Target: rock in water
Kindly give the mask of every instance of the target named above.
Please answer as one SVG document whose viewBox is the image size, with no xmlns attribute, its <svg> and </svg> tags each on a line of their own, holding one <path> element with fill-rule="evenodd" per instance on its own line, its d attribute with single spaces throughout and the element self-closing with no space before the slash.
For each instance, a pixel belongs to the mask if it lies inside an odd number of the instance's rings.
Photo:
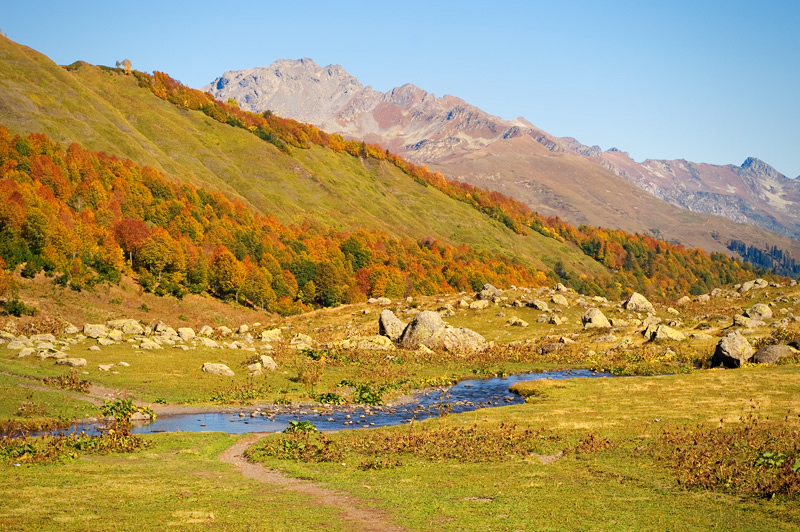
<svg viewBox="0 0 800 532">
<path fill-rule="evenodd" d="M 730 333 L 719 341 L 712 359 L 712 367 L 717 367 L 722 366 L 730 368 L 736 368 L 740 367 L 742 363 L 748 361 L 753 357 L 754 351 L 746 338 L 740 332 L 736 331 Z"/>
<path fill-rule="evenodd" d="M 407 324 L 403 323 L 391 310 L 386 309 L 381 312 L 379 320 L 379 334 L 388 338 L 393 341 L 398 341 L 402 335 Z"/>
<path fill-rule="evenodd" d="M 642 295 L 634 291 L 629 298 L 624 302 L 623 307 L 627 310 L 634 312 L 640 312 L 655 313 L 655 310 L 652 304 Z"/>
</svg>

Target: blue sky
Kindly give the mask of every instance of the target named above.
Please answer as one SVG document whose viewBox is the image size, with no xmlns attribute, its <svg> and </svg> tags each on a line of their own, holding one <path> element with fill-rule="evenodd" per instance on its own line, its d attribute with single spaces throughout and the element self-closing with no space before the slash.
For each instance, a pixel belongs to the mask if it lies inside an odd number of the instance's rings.
<svg viewBox="0 0 800 532">
<path fill-rule="evenodd" d="M 14 2 L 0 0 L 0 28 L 9 38 L 40 51 L 62 65 L 79 60 L 108 65 L 127 57 L 137 70 L 161 70 L 189 85 L 198 88 L 228 70 L 265 66 L 280 58 L 309 57 L 322 65 L 338 63 L 364 83 L 382 92 L 409 82 L 437 95 L 452 94 L 505 119 L 522 116 L 551 134 L 574 137 L 586 144 L 628 151 L 635 160 L 680 158 L 716 164 L 741 164 L 747 156 L 756 156 L 790 177 L 800 176 L 800 1 L 621 1 L 530 1 L 391 2 L 358 1 L 320 2 L 169 2 Z"/>
</svg>

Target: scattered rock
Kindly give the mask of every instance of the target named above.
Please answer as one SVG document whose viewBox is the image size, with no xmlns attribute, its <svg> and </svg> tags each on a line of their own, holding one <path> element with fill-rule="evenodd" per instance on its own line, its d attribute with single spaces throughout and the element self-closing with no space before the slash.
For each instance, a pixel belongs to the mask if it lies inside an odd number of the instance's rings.
<svg viewBox="0 0 800 532">
<path fill-rule="evenodd" d="M 511 326 L 523 327 L 527 327 L 529 326 L 528 322 L 525 321 L 516 316 L 514 316 L 507 320 L 507 324 Z"/>
<path fill-rule="evenodd" d="M 489 301 L 493 301 L 498 298 L 502 295 L 502 290 L 499 289 L 488 283 L 486 283 L 483 287 L 481 291 L 476 295 L 477 299 L 482 300 Z"/>
<path fill-rule="evenodd" d="M 565 307 L 569 307 L 569 303 L 565 296 L 561 294 L 554 294 L 551 299 L 552 303 Z"/>
<path fill-rule="evenodd" d="M 199 338 L 199 342 L 201 346 L 208 348 L 219 348 L 219 344 L 214 340 L 213 339 L 202 336 L 200 337 Z"/>
<path fill-rule="evenodd" d="M 129 367 L 130 365 L 129 363 L 122 361 L 124 362 L 120 362 L 116 365 L 124 367 Z"/>
<path fill-rule="evenodd" d="M 217 327 L 216 332 L 220 337 L 226 337 L 231 335 L 233 331 L 229 328 L 225 326 L 219 326 L 221 327 Z"/>
<path fill-rule="evenodd" d="M 184 341 L 189 341 L 193 339 L 197 336 L 195 332 L 192 328 L 188 327 L 181 327 L 177 329 L 178 336 Z"/>
<path fill-rule="evenodd" d="M 653 329 L 651 330 L 652 326 L 649 326 L 645 332 L 645 336 L 651 341 L 660 340 L 683 341 L 687 339 L 683 333 L 665 325 L 658 325 Z"/>
<path fill-rule="evenodd" d="M 797 356 L 800 352 L 796 349 L 787 345 L 771 345 L 763 347 L 756 351 L 752 358 L 752 362 L 766 364 L 772 364 L 777 363 L 780 359 L 788 357 Z"/>
<path fill-rule="evenodd" d="M 642 295 L 634 291 L 627 300 L 623 304 L 623 308 L 629 311 L 638 312 L 655 313 L 655 310 L 652 304 Z"/>
<path fill-rule="evenodd" d="M 113 368 L 114 364 L 102 364 L 98 365 L 98 370 L 101 371 L 105 372 L 109 371 Z"/>
<path fill-rule="evenodd" d="M 72 367 L 83 367 L 87 365 L 87 361 L 83 358 L 76 358 L 66 357 L 68 358 L 63 358 L 56 361 L 56 364 L 61 365 L 66 365 Z"/>
<path fill-rule="evenodd" d="M 30 342 L 28 341 L 23 341 L 16 340 L 12 341 L 7 344 L 7 348 L 14 350 L 20 350 L 30 346 Z"/>
<path fill-rule="evenodd" d="M 550 310 L 549 309 L 548 305 L 544 302 L 540 300 L 534 300 L 527 302 L 528 306 L 535 309 L 536 310 L 544 312 L 548 312 Z"/>
<path fill-rule="evenodd" d="M 262 341 L 269 342 L 278 342 L 282 341 L 282 332 L 280 328 L 273 328 L 275 329 L 266 330 L 262 331 L 259 337 Z"/>
<path fill-rule="evenodd" d="M 237 332 L 239 334 L 247 334 L 250 329 L 248 325 L 244 324 L 238 327 Z"/>
<path fill-rule="evenodd" d="M 710 295 L 707 294 L 697 295 L 697 302 L 702 303 L 709 302 L 710 300 Z"/>
<path fill-rule="evenodd" d="M 391 310 L 386 309 L 381 312 L 379 320 L 379 334 L 388 338 L 392 341 L 398 341 L 402 335 L 407 324 L 406 324 L 399 320 Z"/>
<path fill-rule="evenodd" d="M 483 310 L 487 308 L 491 305 L 491 300 L 480 300 L 479 300 L 469 303 L 468 308 L 474 310 Z"/>
<path fill-rule="evenodd" d="M 261 355 L 260 360 L 261 358 L 261 364 L 264 369 L 270 371 L 274 371 L 278 369 L 278 365 L 271 356 L 265 355 Z"/>
<path fill-rule="evenodd" d="M 724 366 L 730 368 L 736 368 L 740 367 L 742 363 L 750 360 L 754 353 L 753 349 L 746 338 L 740 332 L 736 331 L 730 333 L 720 340 L 717 345 L 712 360 L 712 367 Z"/>
<path fill-rule="evenodd" d="M 383 306 L 387 306 L 392 304 L 391 299 L 384 297 L 381 297 L 377 298 L 371 298 L 367 301 L 371 304 L 375 304 Z"/>
<path fill-rule="evenodd" d="M 366 350 L 394 350 L 397 348 L 389 337 L 381 335 L 377 335 L 375 336 L 370 336 L 351 339 L 350 342 L 351 348 Z"/>
<path fill-rule="evenodd" d="M 762 303 L 757 303 L 750 308 L 745 312 L 746 316 L 752 319 L 761 321 L 773 318 L 773 313 L 771 308 L 767 305 Z"/>
<path fill-rule="evenodd" d="M 90 338 L 96 339 L 102 336 L 105 336 L 107 332 L 107 327 L 102 324 L 85 324 L 83 330 L 84 335 Z"/>
<path fill-rule="evenodd" d="M 677 316 L 681 315 L 680 314 L 680 312 L 676 309 L 672 307 L 668 307 L 667 309 L 667 313 Z"/>
<path fill-rule="evenodd" d="M 93 345 L 89 347 L 88 350 L 93 351 L 100 351 L 101 349 L 100 347 L 96 345 Z"/>
<path fill-rule="evenodd" d="M 557 283 L 553 289 L 559 292 L 567 292 L 570 290 L 566 286 L 561 283 Z"/>
<path fill-rule="evenodd" d="M 258 376 L 263 375 L 262 366 L 263 365 L 259 362 L 255 362 L 257 363 L 250 364 L 247 366 L 249 373 L 249 375 L 254 376 Z"/>
<path fill-rule="evenodd" d="M 290 341 L 289 346 L 291 348 L 299 350 L 308 349 L 313 349 L 314 345 L 313 339 L 309 336 L 301 333 L 296 333 Z"/>
<path fill-rule="evenodd" d="M 690 303 L 692 299 L 688 296 L 684 296 L 682 297 L 676 301 L 676 305 L 681 306 L 685 306 L 685 305 Z"/>
<path fill-rule="evenodd" d="M 558 315 L 554 314 L 549 317 L 548 323 L 550 324 L 557 325 L 562 325 L 565 321 L 566 320 Z"/>
<path fill-rule="evenodd" d="M 155 339 L 145 337 L 141 339 L 139 348 L 144 349 L 162 349 L 161 345 L 154 340 Z"/>
<path fill-rule="evenodd" d="M 447 327 L 444 332 L 442 339 L 443 346 L 447 351 L 458 354 L 465 353 L 470 353 L 483 351 L 488 345 L 484 337 L 475 331 L 465 328 L 455 328 Z"/>
<path fill-rule="evenodd" d="M 235 374 L 227 365 L 219 363 L 215 363 L 205 362 L 202 367 L 202 371 L 208 373 L 224 376 L 228 376 L 233 377 Z"/>
<path fill-rule="evenodd" d="M 200 336 L 204 336 L 206 337 L 210 336 L 214 334 L 214 329 L 207 325 L 203 325 L 197 334 Z"/>
<path fill-rule="evenodd" d="M 585 312 L 581 318 L 584 329 L 595 328 L 610 328 L 611 324 L 599 308 L 591 308 Z"/>
</svg>

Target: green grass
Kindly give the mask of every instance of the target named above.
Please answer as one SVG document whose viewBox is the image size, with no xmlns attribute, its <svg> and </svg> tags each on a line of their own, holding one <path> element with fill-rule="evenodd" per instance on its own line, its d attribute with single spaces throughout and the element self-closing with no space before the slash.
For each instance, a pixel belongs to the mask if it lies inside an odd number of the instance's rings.
<svg viewBox="0 0 800 532">
<path fill-rule="evenodd" d="M 216 433 L 174 433 L 147 437 L 154 443 L 147 450 L 133 454 L 114 454 L 87 458 L 49 465 L 0 466 L 4 481 L 0 487 L 0 529 L 12 531 L 134 531 L 193 530 L 266 531 L 347 530 L 338 518 L 338 509 L 311 503 L 310 497 L 283 490 L 279 487 L 244 478 L 233 466 L 219 462 L 216 456 L 240 437 Z"/>
<path fill-rule="evenodd" d="M 542 465 L 537 457 L 499 457 L 490 463 L 469 463 L 468 455 L 459 460 L 430 461 L 404 451 L 373 456 L 349 450 L 334 463 L 302 463 L 272 458 L 263 459 L 267 465 L 325 483 L 359 497 L 379 501 L 402 525 L 414 530 L 498 529 L 503 530 L 796 530 L 800 522 L 800 509 L 794 500 L 758 500 L 715 492 L 683 490 L 668 467 L 656 460 L 650 446 L 657 445 L 663 428 L 696 423 L 737 423 L 741 416 L 753 411 L 794 424 L 800 412 L 795 399 L 800 391 L 797 366 L 751 367 L 734 371 L 712 370 L 686 375 L 536 382 L 518 388 L 541 391 L 531 403 L 456 415 L 415 425 L 379 430 L 388 437 L 397 432 L 424 431 L 426 426 L 496 427 L 500 423 L 513 423 L 521 427 L 541 428 L 561 439 L 543 444 L 542 452 L 553 452 L 559 447 L 567 450 L 564 457 L 549 465 Z M 581 452 L 574 447 L 590 433 L 610 442 L 609 446 Z M 365 459 L 399 461 L 402 465 L 380 470 L 363 471 L 358 467 Z M 333 441 L 353 442 L 360 440 L 359 432 L 332 434 Z"/>
<path fill-rule="evenodd" d="M 98 410 L 96 406 L 79 398 L 81 394 L 72 394 L 54 389 L 52 391 L 39 389 L 43 384 L 35 380 L 0 374 L 0 387 L 3 391 L 0 403 L 0 420 L 5 419 L 22 422 L 33 422 L 51 419 L 66 421 L 98 415 Z"/>
</svg>

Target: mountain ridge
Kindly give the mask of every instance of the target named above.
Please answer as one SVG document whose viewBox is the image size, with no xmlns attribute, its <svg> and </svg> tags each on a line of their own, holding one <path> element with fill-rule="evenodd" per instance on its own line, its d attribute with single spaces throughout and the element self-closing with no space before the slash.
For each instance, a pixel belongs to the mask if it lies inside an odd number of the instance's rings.
<svg viewBox="0 0 800 532">
<path fill-rule="evenodd" d="M 551 153 L 582 157 L 602 169 L 588 172 L 584 185 L 590 195 L 594 194 L 590 183 L 603 172 L 609 172 L 657 198 L 688 211 L 725 217 L 738 222 L 757 225 L 797 240 L 800 236 L 800 181 L 787 178 L 756 158 L 749 158 L 742 167 L 650 159 L 638 163 L 616 147 L 604 152 L 599 146 L 588 146 L 571 137 L 554 137 L 523 118 L 507 121 L 484 112 L 461 99 L 451 96 L 437 97 L 409 83 L 381 94 L 362 84 L 339 65 L 323 67 L 306 58 L 301 61 L 279 60 L 275 70 L 290 69 L 298 82 L 312 77 L 309 72 L 330 72 L 336 98 L 314 91 L 314 81 L 301 87 L 302 98 L 293 97 L 298 91 L 283 91 L 281 82 L 272 83 L 268 89 L 259 89 L 258 99 L 251 98 L 247 90 L 233 91 L 231 87 L 254 88 L 253 81 L 242 74 L 253 70 L 228 72 L 206 87 L 219 98 L 234 97 L 258 112 L 268 108 L 284 116 L 299 118 L 347 137 L 378 143 L 418 164 L 425 164 L 446 174 L 479 186 L 499 185 L 498 172 L 507 180 L 520 182 L 524 167 L 507 168 L 497 165 L 490 172 L 480 171 L 469 164 L 472 154 L 518 137 L 530 137 Z M 649 222 L 643 219 L 635 225 L 616 214 L 617 206 L 609 205 L 599 206 L 609 223 L 603 224 L 603 217 L 570 218 L 576 212 L 598 207 L 582 203 L 559 189 L 557 178 L 542 176 L 553 171 L 552 164 L 544 165 L 551 170 L 543 171 L 535 167 L 543 160 L 543 153 L 528 145 L 531 154 L 524 163 L 531 169 L 524 188 L 548 188 L 557 198 L 555 204 L 576 204 L 563 210 L 547 208 L 543 213 L 562 216 L 576 223 L 588 222 L 597 225 L 621 223 L 620 228 L 641 232 L 657 227 L 664 235 L 670 232 L 667 216 L 674 218 L 680 215 L 644 199 L 622 183 L 610 185 L 642 202 L 644 211 L 661 211 L 660 217 Z M 543 207 L 541 198 L 533 198 L 529 190 L 512 193 L 513 186 L 507 183 L 501 191 L 522 199 L 536 209 Z M 668 237 L 685 243 L 715 249 L 710 239 L 690 240 L 678 230 Z M 575 172 L 578 165 L 564 162 L 561 175 Z M 326 98 L 332 103 L 316 114 L 309 109 L 321 107 Z M 223 91 L 211 90 L 224 79 L 228 80 Z M 315 94 L 312 106 L 305 104 Z M 614 183 L 607 175 L 603 182 Z M 270 72 L 271 67 L 263 67 L 262 72 Z"/>
</svg>

